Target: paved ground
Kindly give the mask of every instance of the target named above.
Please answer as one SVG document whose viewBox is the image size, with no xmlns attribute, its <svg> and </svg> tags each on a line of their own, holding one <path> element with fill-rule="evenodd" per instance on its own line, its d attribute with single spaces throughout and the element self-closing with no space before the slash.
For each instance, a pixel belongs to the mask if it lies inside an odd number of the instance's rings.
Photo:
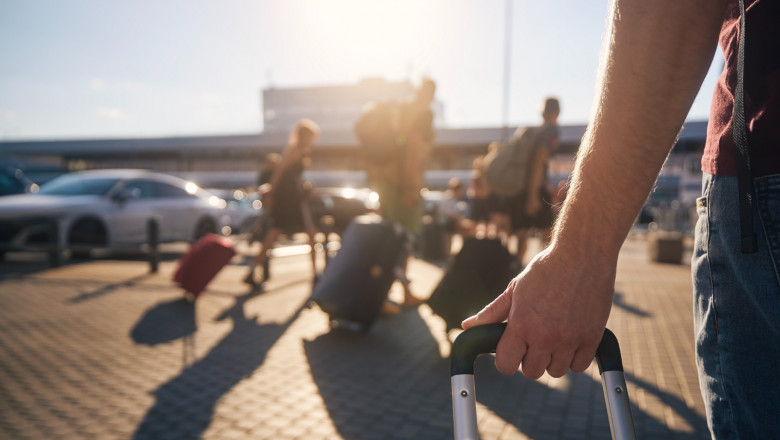
<svg viewBox="0 0 780 440">
<path fill-rule="evenodd" d="M 37 261 L 11 260 L 0 268 L 0 439 L 190 439 L 452 439 L 448 361 L 449 343 L 443 322 L 425 306 L 393 316 L 383 316 L 367 335 L 329 329 L 328 319 L 320 310 L 305 308 L 312 284 L 307 254 L 273 259 L 273 277 L 263 293 L 252 294 L 239 282 L 244 272 L 240 258 L 221 272 L 194 306 L 182 300 L 181 291 L 170 281 L 176 259 L 161 262 L 159 273 L 150 275 L 148 264 L 138 259 L 99 259 L 52 269 Z M 648 264 L 643 240 L 633 239 L 624 246 L 619 265 L 614 310 L 608 323 L 621 341 L 637 433 L 640 439 L 708 439 L 693 357 L 689 266 Z M 509 378 L 496 373 L 490 357 L 481 357 L 477 364 L 478 415 L 483 439 L 571 439 L 610 438 L 600 382 L 595 368 L 559 379 L 526 380 L 519 374 Z M 429 295 L 443 273 L 438 266 L 416 259 L 412 265 L 415 287 L 419 295 Z"/>
</svg>

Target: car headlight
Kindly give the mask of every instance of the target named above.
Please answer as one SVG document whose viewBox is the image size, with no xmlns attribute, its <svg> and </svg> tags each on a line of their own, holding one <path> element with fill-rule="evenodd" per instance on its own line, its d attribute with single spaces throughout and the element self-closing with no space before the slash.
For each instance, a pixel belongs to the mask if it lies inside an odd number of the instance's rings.
<svg viewBox="0 0 780 440">
<path fill-rule="evenodd" d="M 214 207 L 219 209 L 223 209 L 227 207 L 227 202 L 223 199 L 219 197 L 213 195 L 209 197 L 209 204 Z"/>
</svg>

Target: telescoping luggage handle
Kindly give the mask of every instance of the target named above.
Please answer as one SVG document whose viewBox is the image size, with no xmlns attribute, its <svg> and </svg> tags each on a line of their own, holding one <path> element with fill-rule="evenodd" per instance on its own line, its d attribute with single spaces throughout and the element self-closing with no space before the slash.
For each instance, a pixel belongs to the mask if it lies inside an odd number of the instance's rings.
<svg viewBox="0 0 780 440">
<path fill-rule="evenodd" d="M 451 378 L 455 440 L 478 439 L 474 377 L 474 362 L 480 354 L 495 352 L 498 343 L 506 327 L 506 323 L 477 326 L 462 332 L 453 343 L 451 355 Z M 614 334 L 606 328 L 596 354 L 596 359 L 602 380 L 611 432 L 613 440 L 635 439 L 635 434 L 618 341 Z"/>
</svg>

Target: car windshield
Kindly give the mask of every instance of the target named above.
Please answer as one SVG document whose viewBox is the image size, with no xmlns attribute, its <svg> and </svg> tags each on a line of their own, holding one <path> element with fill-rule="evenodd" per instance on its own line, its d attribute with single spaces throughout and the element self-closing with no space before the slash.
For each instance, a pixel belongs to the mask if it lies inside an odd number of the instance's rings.
<svg viewBox="0 0 780 440">
<path fill-rule="evenodd" d="M 68 196 L 87 195 L 104 195 L 117 183 L 119 179 L 106 177 L 94 178 L 87 178 L 69 175 L 60 177 L 45 184 L 40 189 L 39 194 Z"/>
</svg>

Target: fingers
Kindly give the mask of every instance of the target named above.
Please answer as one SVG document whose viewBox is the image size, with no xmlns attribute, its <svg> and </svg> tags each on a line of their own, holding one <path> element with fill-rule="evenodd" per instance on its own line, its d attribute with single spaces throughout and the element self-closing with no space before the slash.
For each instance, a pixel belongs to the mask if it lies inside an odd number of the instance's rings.
<svg viewBox="0 0 780 440">
<path fill-rule="evenodd" d="M 557 343 L 550 340 L 544 341 L 528 342 L 525 338 L 534 336 L 523 332 L 515 325 L 509 325 L 497 347 L 495 361 L 496 368 L 504 375 L 513 375 L 520 368 L 523 375 L 532 380 L 539 379 L 546 371 L 551 377 L 558 378 L 564 376 L 570 369 L 575 372 L 583 372 L 588 368 L 593 359 L 598 342 L 585 342 L 578 340 L 555 339 Z"/>
<path fill-rule="evenodd" d="M 589 367 L 595 356 L 598 345 L 600 341 L 600 337 L 596 342 L 579 348 L 572 359 L 570 367 L 573 372 L 583 372 Z"/>
<path fill-rule="evenodd" d="M 511 303 L 511 288 L 509 288 L 492 302 L 486 306 L 477 314 L 464 320 L 461 325 L 464 330 L 478 325 L 502 322 L 506 320 L 509 314 Z"/>
<path fill-rule="evenodd" d="M 528 348 L 526 343 L 520 337 L 518 333 L 508 326 L 498 345 L 496 350 L 495 365 L 499 372 L 505 375 L 512 375 L 517 372 L 519 366 L 526 354 Z"/>
<path fill-rule="evenodd" d="M 523 375 L 530 379 L 535 380 L 540 378 L 552 361 L 552 355 L 548 352 L 539 350 L 529 349 L 522 361 L 522 371 Z"/>
<path fill-rule="evenodd" d="M 546 368 L 547 373 L 554 378 L 558 378 L 563 376 L 567 373 L 569 369 L 572 364 L 572 360 L 575 356 L 574 351 L 569 351 L 559 355 L 553 356 Z M 525 374 L 525 367 L 524 365 L 523 373 Z"/>
<path fill-rule="evenodd" d="M 502 374 L 513 375 L 521 365 L 522 374 L 528 378 L 534 380 L 539 379 L 546 371 L 553 377 L 560 377 L 566 374 L 574 357 L 575 349 L 568 347 L 557 349 L 550 343 L 542 343 L 538 341 L 534 343 L 527 342 L 525 338 L 532 335 L 521 332 L 517 326 L 508 326 L 497 348 L 495 361 L 496 367 Z"/>
</svg>

